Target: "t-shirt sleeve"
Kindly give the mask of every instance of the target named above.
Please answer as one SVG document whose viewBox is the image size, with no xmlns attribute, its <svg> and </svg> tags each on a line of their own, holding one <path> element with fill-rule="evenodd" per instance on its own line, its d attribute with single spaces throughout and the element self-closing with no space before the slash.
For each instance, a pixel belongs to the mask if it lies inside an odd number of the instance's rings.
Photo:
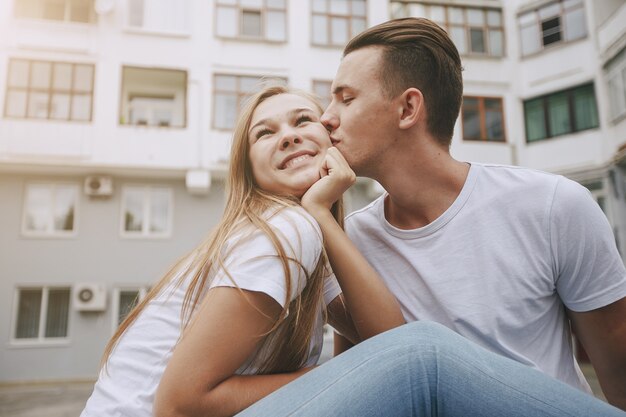
<svg viewBox="0 0 626 417">
<path fill-rule="evenodd" d="M 274 299 L 283 307 L 301 293 L 305 286 L 308 274 L 312 273 L 320 256 L 322 247 L 322 236 L 319 227 L 313 218 L 301 208 L 286 208 L 269 218 L 268 223 L 277 236 L 287 257 L 290 274 L 290 294 L 287 298 L 287 285 L 284 268 L 278 252 L 267 234 L 258 229 L 252 229 L 245 233 L 238 234 L 229 240 L 224 261 L 225 268 L 218 268 L 210 287 L 238 287 L 245 290 L 265 293 Z"/>
<path fill-rule="evenodd" d="M 560 177 L 555 190 L 550 219 L 550 236 L 556 279 L 556 289 L 563 302 L 569 309 L 579 312 L 591 310 L 605 306 L 626 296 L 626 270 L 617 249 L 612 229 L 606 217 L 587 189 L 579 184 Z"/>
<path fill-rule="evenodd" d="M 327 306 L 339 295 L 343 292 L 342 291 L 334 274 L 331 269 L 330 265 L 327 265 L 327 270 L 332 272 L 327 276 L 325 278 L 323 290 L 323 294 L 324 304 Z"/>
</svg>

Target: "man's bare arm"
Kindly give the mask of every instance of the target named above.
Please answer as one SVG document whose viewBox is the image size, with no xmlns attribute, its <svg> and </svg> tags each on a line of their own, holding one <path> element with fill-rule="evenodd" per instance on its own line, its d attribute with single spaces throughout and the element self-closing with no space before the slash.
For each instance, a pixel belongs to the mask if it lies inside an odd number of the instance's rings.
<svg viewBox="0 0 626 417">
<path fill-rule="evenodd" d="M 593 365 L 604 393 L 609 403 L 626 411 L 626 297 L 620 300 L 601 308 L 585 312 L 576 312 L 568 310 L 573 329 L 589 356 Z"/>
</svg>

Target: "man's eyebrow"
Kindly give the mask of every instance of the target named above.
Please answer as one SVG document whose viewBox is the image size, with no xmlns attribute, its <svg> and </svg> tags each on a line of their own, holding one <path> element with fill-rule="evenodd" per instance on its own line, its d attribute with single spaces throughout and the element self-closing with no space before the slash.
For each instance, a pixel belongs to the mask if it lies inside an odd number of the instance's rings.
<svg viewBox="0 0 626 417">
<path fill-rule="evenodd" d="M 349 88 L 345 85 L 339 85 L 334 88 L 332 92 L 333 95 L 337 95 L 342 93 L 344 89 Z"/>
<path fill-rule="evenodd" d="M 295 116 L 296 114 L 305 111 L 315 112 L 312 108 L 306 107 L 302 107 L 300 108 L 292 109 L 286 113 L 288 118 Z M 271 120 L 267 118 L 259 121 L 249 128 L 249 133 L 257 127 L 261 125 L 267 124 L 268 120 Z"/>
</svg>

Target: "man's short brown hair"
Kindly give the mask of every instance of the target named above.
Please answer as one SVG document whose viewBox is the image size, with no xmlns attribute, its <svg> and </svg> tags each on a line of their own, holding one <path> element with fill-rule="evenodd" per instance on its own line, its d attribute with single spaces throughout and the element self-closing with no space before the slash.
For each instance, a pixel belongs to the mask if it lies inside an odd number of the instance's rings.
<svg viewBox="0 0 626 417">
<path fill-rule="evenodd" d="M 387 97 L 392 98 L 412 87 L 419 89 L 423 94 L 427 110 L 427 126 L 429 131 L 441 144 L 449 146 L 452 138 L 454 126 L 460 110 L 463 89 L 461 60 L 457 49 L 445 31 L 434 22 L 423 18 L 405 18 L 388 21 L 370 28 L 353 38 L 344 49 L 343 57 L 356 50 L 370 46 L 379 46 L 383 48 L 383 64 L 380 71 L 381 84 Z"/>
</svg>

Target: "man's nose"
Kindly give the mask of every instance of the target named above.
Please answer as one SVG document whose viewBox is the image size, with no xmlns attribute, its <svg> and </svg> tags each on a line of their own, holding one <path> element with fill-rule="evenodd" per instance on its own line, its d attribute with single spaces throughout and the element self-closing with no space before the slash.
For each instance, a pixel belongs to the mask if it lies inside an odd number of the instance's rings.
<svg viewBox="0 0 626 417">
<path fill-rule="evenodd" d="M 338 126 L 338 122 L 339 120 L 337 116 L 332 112 L 330 107 L 330 105 L 322 115 L 320 119 L 320 120 L 323 125 L 328 131 L 330 133 L 335 130 Z"/>
</svg>

